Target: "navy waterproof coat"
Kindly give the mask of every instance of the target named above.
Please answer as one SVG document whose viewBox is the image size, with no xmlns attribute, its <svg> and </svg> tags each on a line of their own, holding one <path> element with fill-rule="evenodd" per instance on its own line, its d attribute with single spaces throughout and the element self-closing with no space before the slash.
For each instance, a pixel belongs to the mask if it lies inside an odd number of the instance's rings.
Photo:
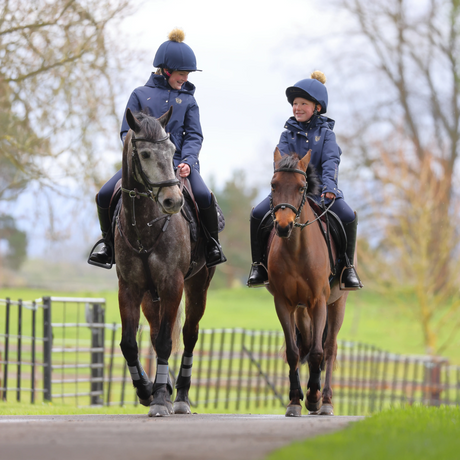
<svg viewBox="0 0 460 460">
<path fill-rule="evenodd" d="M 324 116 L 313 116 L 309 122 L 303 123 L 299 122 L 293 117 L 289 118 L 285 125 L 285 130 L 281 135 L 278 147 L 282 155 L 296 153 L 302 158 L 310 149 L 312 150 L 310 164 L 316 168 L 323 187 L 323 193 L 332 192 L 338 198 L 344 196 L 338 186 L 338 173 L 341 153 L 341 149 L 337 144 L 335 134 L 332 130 L 335 124 L 335 121 Z"/>
<path fill-rule="evenodd" d="M 145 86 L 138 87 L 132 93 L 128 101 L 126 109 L 130 108 L 133 113 L 139 112 L 148 107 L 151 116 L 158 118 L 168 111 L 170 106 L 173 106 L 172 116 L 166 127 L 166 131 L 170 134 L 170 138 L 176 148 L 174 159 L 174 166 L 184 162 L 199 172 L 199 155 L 203 140 L 198 106 L 194 97 L 195 87 L 191 82 L 185 82 L 180 90 L 172 89 L 164 76 L 152 73 Z M 122 143 L 129 129 L 125 116 L 124 115 L 120 134 Z"/>
</svg>

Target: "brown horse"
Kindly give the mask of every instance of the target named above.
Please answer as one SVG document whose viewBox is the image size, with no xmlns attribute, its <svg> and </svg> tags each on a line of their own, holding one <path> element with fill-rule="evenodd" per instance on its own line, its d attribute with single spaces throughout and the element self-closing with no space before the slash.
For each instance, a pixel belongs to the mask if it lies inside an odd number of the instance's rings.
<svg viewBox="0 0 460 460">
<path fill-rule="evenodd" d="M 284 332 L 286 344 L 286 356 L 289 367 L 290 391 L 289 396 L 290 402 L 286 411 L 286 416 L 301 416 L 301 401 L 304 396 L 300 385 L 299 365 L 308 360 L 309 372 L 308 390 L 305 404 L 310 413 L 333 416 L 331 379 L 337 351 L 337 336 L 343 321 L 348 292 L 339 290 L 338 282 L 331 290 L 329 282 L 331 271 L 328 249 L 322 231 L 308 202 L 307 193 L 317 194 L 317 190 L 311 190 L 315 180 L 315 174 L 308 166 L 311 156 L 310 151 L 301 159 L 295 154 L 282 157 L 277 148 L 274 155 L 275 170 L 271 183 L 271 208 L 274 221 L 275 233 L 268 257 L 268 273 L 269 283 L 266 287 L 273 296 L 277 314 Z M 323 363 L 327 366 L 324 389 L 321 394 L 321 371 Z M 327 326 L 327 334 L 323 349 L 323 334 Z"/>
<path fill-rule="evenodd" d="M 124 141 L 122 171 L 122 206 L 117 222 L 117 230 L 115 236 L 115 252 L 117 272 L 119 283 L 119 306 L 122 324 L 122 337 L 120 345 L 128 367 L 141 404 L 150 406 L 149 416 L 166 416 L 172 413 L 191 413 L 188 395 L 191 382 L 193 351 L 198 338 L 199 322 L 205 311 L 207 291 L 215 269 L 206 267 L 204 255 L 204 240 L 201 235 L 196 242 L 192 241 L 188 220 L 180 213 L 184 200 L 173 170 L 173 157 L 175 148 L 164 129 L 172 114 L 172 108 L 158 119 L 142 114 L 133 115 L 128 108 L 126 116 L 130 129 Z M 152 344 L 157 356 L 157 365 L 155 381 L 151 383 L 139 360 L 136 338 L 140 316 L 140 306 L 149 323 Z M 180 371 L 176 381 L 177 395 L 173 406 L 170 397 L 173 391 L 169 373 L 168 360 L 172 351 L 174 336 L 178 337 L 180 324 L 180 306 L 184 289 L 186 298 L 186 315 L 183 330 L 184 349 Z"/>
</svg>

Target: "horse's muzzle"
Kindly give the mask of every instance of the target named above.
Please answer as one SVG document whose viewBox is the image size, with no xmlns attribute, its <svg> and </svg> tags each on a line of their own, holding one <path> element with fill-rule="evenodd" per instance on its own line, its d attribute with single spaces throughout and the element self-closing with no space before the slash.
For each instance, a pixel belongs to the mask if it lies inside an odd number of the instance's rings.
<svg viewBox="0 0 460 460">
<path fill-rule="evenodd" d="M 179 213 L 184 203 L 184 198 L 182 194 L 179 195 L 181 196 L 171 197 L 167 197 L 163 200 L 159 200 L 159 203 L 161 207 L 163 212 L 166 214 L 174 214 Z"/>
<path fill-rule="evenodd" d="M 287 226 L 281 226 L 276 220 L 274 224 L 276 233 L 280 238 L 289 238 L 293 229 L 293 222 L 289 222 Z"/>
</svg>

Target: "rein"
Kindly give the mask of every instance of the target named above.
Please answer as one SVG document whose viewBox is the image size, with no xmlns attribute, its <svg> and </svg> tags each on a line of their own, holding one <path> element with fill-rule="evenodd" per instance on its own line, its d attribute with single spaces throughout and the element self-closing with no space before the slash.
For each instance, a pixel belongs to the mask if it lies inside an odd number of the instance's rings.
<svg viewBox="0 0 460 460">
<path fill-rule="evenodd" d="M 148 198 L 158 203 L 158 197 L 160 192 L 163 187 L 169 187 L 181 184 L 180 187 L 181 193 L 183 188 L 183 183 L 177 178 L 165 181 L 155 182 L 150 182 L 142 168 L 135 142 L 139 141 L 153 143 L 160 143 L 169 140 L 169 134 L 158 140 L 154 140 L 143 138 L 136 138 L 132 137 L 131 141 L 132 145 L 132 156 L 134 167 L 132 172 L 136 173 L 135 168 L 142 179 L 142 184 L 146 187 L 147 192 L 140 192 L 135 188 L 131 190 L 121 187 L 122 192 L 127 193 L 131 199 L 132 205 L 132 221 L 131 225 L 135 228 L 137 239 L 138 249 L 133 247 L 124 233 L 120 221 L 119 216 L 117 216 L 117 228 L 127 244 L 133 251 L 146 255 L 150 254 L 156 246 L 161 236 L 166 231 L 172 215 L 163 215 L 158 217 L 147 223 L 147 227 L 152 227 L 156 222 L 167 219 L 163 226 L 153 245 L 149 249 L 145 249 L 142 243 L 139 229 L 136 221 L 135 204 L 135 200 L 144 197 Z M 152 188 L 158 188 L 157 195 L 154 194 Z"/>
<path fill-rule="evenodd" d="M 270 211 L 274 222 L 276 220 L 275 213 L 278 209 L 291 209 L 295 214 L 294 227 L 299 227 L 301 230 L 319 220 L 322 216 L 326 215 L 326 244 L 327 246 L 331 270 L 331 274 L 335 276 L 334 262 L 332 252 L 330 240 L 328 212 L 334 203 L 335 201 L 335 196 L 328 208 L 325 208 L 324 197 L 322 197 L 322 204 L 325 209 L 323 213 L 311 221 L 308 221 L 303 224 L 298 223 L 297 221 L 300 217 L 302 209 L 306 201 L 308 188 L 307 175 L 303 170 L 287 168 L 279 168 L 274 171 L 274 173 L 279 172 L 288 172 L 301 174 L 305 177 L 306 181 L 300 206 L 297 210 L 293 205 L 287 203 L 283 203 L 273 206 L 273 198 L 270 194 Z"/>
</svg>

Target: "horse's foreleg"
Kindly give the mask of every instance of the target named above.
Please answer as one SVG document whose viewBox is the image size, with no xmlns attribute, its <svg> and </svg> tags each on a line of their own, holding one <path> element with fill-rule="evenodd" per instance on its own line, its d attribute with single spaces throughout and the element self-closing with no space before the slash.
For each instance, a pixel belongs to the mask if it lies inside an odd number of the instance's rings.
<svg viewBox="0 0 460 460">
<path fill-rule="evenodd" d="M 215 269 L 209 269 L 205 267 L 185 284 L 186 302 L 186 318 L 184 324 L 183 330 L 184 352 L 182 356 L 181 365 L 176 382 L 177 393 L 174 403 L 174 414 L 191 414 L 189 397 L 188 397 L 191 384 L 192 369 L 193 361 L 193 352 L 198 339 L 199 331 L 199 323 L 205 311 L 206 303 L 207 291 Z"/>
<path fill-rule="evenodd" d="M 308 389 L 306 401 L 306 408 L 311 412 L 317 412 L 320 408 L 322 403 L 321 396 L 321 366 L 323 359 L 323 352 L 322 339 L 327 315 L 326 302 L 323 300 L 317 302 L 309 307 L 308 312 L 312 322 L 313 335 L 312 340 L 312 346 L 308 356 L 309 374 Z"/>
<path fill-rule="evenodd" d="M 328 306 L 328 328 L 326 341 L 324 347 L 324 359 L 326 363 L 326 370 L 324 386 L 322 394 L 322 406 L 319 412 L 320 415 L 333 415 L 332 394 L 332 376 L 337 353 L 337 336 L 343 322 L 345 310 L 345 306 L 347 294 L 345 294 L 334 303 Z"/>
<path fill-rule="evenodd" d="M 169 288 L 166 295 L 159 294 L 162 299 L 160 303 L 160 324 L 154 345 L 157 355 L 157 366 L 155 380 L 153 386 L 153 399 L 150 405 L 149 416 L 153 417 L 166 416 L 173 413 L 173 408 L 171 400 L 171 396 L 173 389 L 169 374 L 169 365 L 168 361 L 172 350 L 172 338 L 173 330 L 178 312 L 183 289 L 183 278 L 181 283 L 177 279 L 172 285 L 175 289 Z"/>
<path fill-rule="evenodd" d="M 122 336 L 120 346 L 124 357 L 127 363 L 137 395 L 141 404 L 149 406 L 152 399 L 152 392 L 153 384 L 145 372 L 139 360 L 138 351 L 138 346 L 136 340 L 136 333 L 138 328 L 140 315 L 140 295 L 136 295 L 124 287 L 122 280 L 119 283 L 119 305 L 122 324 Z"/>
<path fill-rule="evenodd" d="M 299 372 L 299 351 L 296 340 L 294 314 L 296 306 L 289 306 L 286 302 L 275 297 L 275 303 L 276 311 L 284 333 L 286 345 L 286 357 L 289 367 L 289 376 L 290 386 L 289 397 L 290 401 L 286 410 L 285 416 L 301 416 L 301 405 L 300 401 L 304 398 L 300 383 Z"/>
</svg>

